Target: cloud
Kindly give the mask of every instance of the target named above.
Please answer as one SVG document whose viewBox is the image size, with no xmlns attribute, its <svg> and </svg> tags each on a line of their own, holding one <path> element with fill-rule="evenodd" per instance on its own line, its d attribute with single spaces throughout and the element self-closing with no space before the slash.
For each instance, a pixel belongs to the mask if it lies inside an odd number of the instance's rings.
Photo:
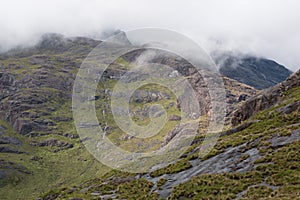
<svg viewBox="0 0 300 200">
<path fill-rule="evenodd" d="M 300 1 L 296 0 L 221 0 L 162 0 L 87 0 L 26 0 L 1 0 L 0 13 L 0 45 L 3 50 L 19 45 L 31 45 L 37 42 L 42 33 L 51 32 L 61 33 L 70 36 L 86 36 L 100 38 L 103 31 L 118 29 L 126 30 L 144 27 L 156 27 L 172 29 L 188 36 L 198 42 L 209 52 L 219 49 L 252 53 L 273 59 L 293 70 L 299 69 L 300 65 L 299 51 L 300 37 L 300 12 L 298 12 Z"/>
</svg>

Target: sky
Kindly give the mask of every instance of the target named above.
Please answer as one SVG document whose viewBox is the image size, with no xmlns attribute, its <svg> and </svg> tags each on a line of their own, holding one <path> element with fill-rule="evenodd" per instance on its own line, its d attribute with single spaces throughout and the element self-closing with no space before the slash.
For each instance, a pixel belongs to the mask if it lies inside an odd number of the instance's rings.
<svg viewBox="0 0 300 200">
<path fill-rule="evenodd" d="M 43 33 L 59 33 L 69 36 L 82 36 L 100 38 L 109 30 L 129 30 L 147 27 L 153 27 L 170 29 L 186 35 L 198 43 L 204 49 L 209 52 L 220 50 L 248 53 L 272 59 L 294 71 L 300 68 L 300 10 L 300 0 L 25 0 L 0 0 L 0 49 L 4 51 L 19 45 L 34 45 Z"/>
</svg>

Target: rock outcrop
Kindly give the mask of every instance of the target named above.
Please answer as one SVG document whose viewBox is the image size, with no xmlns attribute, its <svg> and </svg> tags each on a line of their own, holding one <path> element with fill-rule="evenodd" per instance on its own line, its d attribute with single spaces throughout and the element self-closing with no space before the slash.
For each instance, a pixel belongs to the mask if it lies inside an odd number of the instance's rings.
<svg viewBox="0 0 300 200">
<path fill-rule="evenodd" d="M 235 111 L 234 112 L 232 117 L 232 121 L 231 121 L 233 125 L 236 125 L 262 110 L 269 108 L 274 105 L 278 102 L 285 96 L 285 92 L 293 88 L 300 86 L 300 70 L 291 75 L 291 76 L 281 83 L 269 89 L 261 91 L 256 95 L 247 100 L 242 106 Z M 290 107 L 294 108 L 295 106 L 291 105 L 287 105 L 286 110 Z M 282 112 L 288 112 L 283 110 L 282 110 Z"/>
</svg>

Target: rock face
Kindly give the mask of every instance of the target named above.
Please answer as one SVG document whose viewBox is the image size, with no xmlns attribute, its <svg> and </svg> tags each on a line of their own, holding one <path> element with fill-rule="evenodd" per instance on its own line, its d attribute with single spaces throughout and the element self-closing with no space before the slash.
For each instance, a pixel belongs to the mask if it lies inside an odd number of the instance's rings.
<svg viewBox="0 0 300 200">
<path fill-rule="evenodd" d="M 0 145 L 8 145 L 14 146 L 18 147 L 16 146 L 21 146 L 22 144 L 22 143 L 18 138 L 12 137 L 6 134 L 7 128 L 3 126 L 0 125 Z M 8 148 L 3 148 L 8 146 L 4 146 L 2 149 L 2 151 L 0 150 L 2 152 L 6 149 L 10 149 Z M 1 149 L 1 146 L 0 147 Z"/>
<path fill-rule="evenodd" d="M 0 97 L 1 100 L 12 94 L 16 89 L 15 79 L 13 75 L 8 73 L 7 74 L 2 72 L 2 74 L 0 71 L 0 88 L 1 92 Z"/>
<path fill-rule="evenodd" d="M 286 91 L 293 88 L 300 86 L 300 70 L 293 74 L 283 82 L 269 89 L 262 91 L 256 95 L 247 100 L 242 106 L 233 113 L 232 122 L 233 125 L 236 125 L 262 110 L 266 109 L 274 105 L 281 100 L 284 96 Z M 287 113 L 293 109 L 294 109 L 298 106 L 296 105 L 288 105 L 280 110 L 282 111 L 280 112 L 285 112 Z"/>
<path fill-rule="evenodd" d="M 27 134 L 33 131 L 50 130 L 54 123 L 48 120 L 42 119 L 42 117 L 48 115 L 55 110 L 58 106 L 49 107 L 50 102 L 55 100 L 58 103 L 62 103 L 66 99 L 70 97 L 70 91 L 72 86 L 73 76 L 70 74 L 59 75 L 59 73 L 54 70 L 49 70 L 46 66 L 41 66 L 29 75 L 24 74 L 22 77 L 20 74 L 12 75 L 3 73 L 2 78 L 0 81 L 0 91 L 3 95 L 0 105 L 0 118 L 8 122 L 13 126 L 15 130 L 21 134 Z M 50 93 L 49 90 L 53 90 Z"/>
<path fill-rule="evenodd" d="M 2 55 L 0 61 L 1 65 L 0 74 L 0 119 L 9 122 L 14 129 L 19 133 L 25 135 L 29 134 L 50 133 L 55 130 L 55 125 L 62 120 L 71 120 L 70 118 L 54 117 L 51 119 L 50 115 L 58 109 L 67 101 L 71 100 L 71 93 L 76 71 L 80 65 L 80 61 L 75 60 L 85 57 L 92 48 L 96 46 L 100 42 L 91 39 L 76 37 L 78 38 L 67 38 L 58 34 L 45 34 L 37 45 L 31 48 L 23 49 L 15 49 Z"/>
<path fill-rule="evenodd" d="M 264 89 L 272 86 L 285 80 L 292 72 L 274 61 L 263 58 L 256 57 L 252 56 L 244 56 L 229 54 L 220 54 L 213 56 L 219 68 L 220 73 L 225 76 L 251 86 L 257 89 Z"/>
<path fill-rule="evenodd" d="M 252 87 L 234 80 L 227 77 L 223 77 L 225 87 L 226 91 L 227 114 L 227 117 L 230 117 L 233 111 L 244 102 L 251 97 L 258 93 L 258 92 L 259 91 Z"/>
</svg>

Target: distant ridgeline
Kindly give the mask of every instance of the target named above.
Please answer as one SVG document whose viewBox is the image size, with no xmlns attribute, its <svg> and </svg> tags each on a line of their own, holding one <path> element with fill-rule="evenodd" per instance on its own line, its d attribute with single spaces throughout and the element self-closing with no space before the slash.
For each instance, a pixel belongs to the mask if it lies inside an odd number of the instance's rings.
<svg viewBox="0 0 300 200">
<path fill-rule="evenodd" d="M 251 86 L 257 89 L 264 89 L 275 85 L 285 80 L 292 72 L 283 66 L 279 64 L 274 61 L 268 59 L 256 57 L 254 56 L 236 55 L 228 53 L 220 53 L 212 55 L 219 68 L 220 73 L 225 76 Z"/>
</svg>

